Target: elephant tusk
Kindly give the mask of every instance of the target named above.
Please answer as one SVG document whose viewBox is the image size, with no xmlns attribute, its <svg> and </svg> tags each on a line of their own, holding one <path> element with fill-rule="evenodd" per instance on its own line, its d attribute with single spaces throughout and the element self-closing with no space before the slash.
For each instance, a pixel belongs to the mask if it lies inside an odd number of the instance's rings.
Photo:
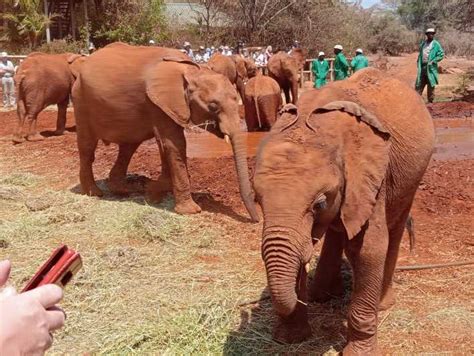
<svg viewBox="0 0 474 356">
<path fill-rule="evenodd" d="M 309 273 L 310 269 L 310 265 L 308 262 L 305 266 L 305 269 L 306 273 Z"/>
<path fill-rule="evenodd" d="M 231 144 L 229 135 L 225 135 L 224 138 L 225 142 L 230 145 Z"/>
</svg>

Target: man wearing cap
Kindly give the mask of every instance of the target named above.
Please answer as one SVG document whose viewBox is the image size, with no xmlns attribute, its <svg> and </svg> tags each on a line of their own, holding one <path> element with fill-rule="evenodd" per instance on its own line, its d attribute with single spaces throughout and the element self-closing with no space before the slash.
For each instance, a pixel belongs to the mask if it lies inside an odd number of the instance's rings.
<svg viewBox="0 0 474 356">
<path fill-rule="evenodd" d="M 190 43 L 186 41 L 186 43 L 185 41 L 183 47 L 185 51 L 189 58 L 190 57 L 193 61 L 194 59 L 194 54 L 191 48 L 191 44 Z"/>
<path fill-rule="evenodd" d="M 428 102 L 432 103 L 434 99 L 434 93 L 435 87 L 438 83 L 438 62 L 444 58 L 444 52 L 439 42 L 434 39 L 434 36 L 436 32 L 434 28 L 430 28 L 426 30 L 426 40 L 421 43 L 417 63 L 417 70 L 416 89 L 421 96 L 426 85 L 428 88 Z"/>
<path fill-rule="evenodd" d="M 356 54 L 355 56 L 351 62 L 351 66 L 352 70 L 354 73 L 361 69 L 368 67 L 369 63 L 367 58 L 363 55 L 363 50 L 359 48 L 359 49 L 356 50 Z"/>
<path fill-rule="evenodd" d="M 8 55 L 5 51 L 0 54 L 0 75 L 2 87 L 3 99 L 3 106 L 5 107 L 14 106 L 14 82 L 13 78 L 15 71 L 14 66 L 12 62 L 8 60 Z"/>
<path fill-rule="evenodd" d="M 343 80 L 347 78 L 348 77 L 348 73 L 349 65 L 346 58 L 342 52 L 344 48 L 340 45 L 336 45 L 334 48 L 334 52 L 335 56 L 334 65 L 335 80 Z"/>
<path fill-rule="evenodd" d="M 148 43 L 149 45 L 150 46 L 155 46 L 155 42 L 152 38 L 151 41 L 150 39 Z"/>
<path fill-rule="evenodd" d="M 202 63 L 204 62 L 204 58 L 205 50 L 204 46 L 200 46 L 199 49 L 199 50 L 196 54 L 194 59 L 196 63 Z"/>
<path fill-rule="evenodd" d="M 327 60 L 325 58 L 325 53 L 323 52 L 319 52 L 318 57 L 318 59 L 315 59 L 312 63 L 312 69 L 311 67 L 312 73 L 313 73 L 315 78 L 314 85 L 315 88 L 320 88 L 325 85 L 327 84 L 326 78 L 329 71 L 329 64 Z"/>
</svg>

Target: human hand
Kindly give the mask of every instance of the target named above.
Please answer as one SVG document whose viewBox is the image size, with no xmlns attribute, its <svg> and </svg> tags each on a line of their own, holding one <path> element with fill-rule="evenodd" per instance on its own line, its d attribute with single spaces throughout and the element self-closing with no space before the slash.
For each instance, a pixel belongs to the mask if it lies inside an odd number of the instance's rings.
<svg viewBox="0 0 474 356">
<path fill-rule="evenodd" d="M 53 338 L 51 332 L 60 328 L 64 325 L 65 319 L 65 313 L 55 305 L 63 298 L 63 293 L 62 289 L 55 285 L 46 285 L 18 295 L 13 289 L 4 289 L 0 294 L 0 355 L 21 355 L 25 354 L 32 355 L 42 355 L 52 344 Z M 0 262 L 0 285 L 4 285 L 8 278 L 10 267 L 10 262 Z"/>
</svg>

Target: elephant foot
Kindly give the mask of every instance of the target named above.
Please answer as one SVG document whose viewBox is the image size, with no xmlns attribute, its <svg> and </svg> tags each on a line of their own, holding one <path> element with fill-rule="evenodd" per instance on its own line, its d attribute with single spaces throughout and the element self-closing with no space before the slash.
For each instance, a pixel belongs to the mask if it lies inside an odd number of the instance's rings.
<svg viewBox="0 0 474 356">
<path fill-rule="evenodd" d="M 296 343 L 300 343 L 306 340 L 311 336 L 312 332 L 308 320 L 307 311 L 305 307 L 303 311 L 295 311 L 289 318 L 285 318 L 279 317 L 277 322 L 273 329 L 272 336 L 274 340 L 278 342 L 292 344 Z"/>
<path fill-rule="evenodd" d="M 326 277 L 325 279 L 316 277 L 311 281 L 309 291 L 309 301 L 314 302 L 323 303 L 335 298 L 343 296 L 344 292 L 344 288 L 342 278 L 340 275 L 330 280 Z"/>
<path fill-rule="evenodd" d="M 102 197 L 104 194 L 95 184 L 86 189 L 83 189 L 83 193 L 89 196 L 93 196 Z"/>
<path fill-rule="evenodd" d="M 60 136 L 64 135 L 65 131 L 65 129 L 58 129 L 53 132 L 53 136 Z"/>
<path fill-rule="evenodd" d="M 366 340 L 349 341 L 347 345 L 343 348 L 342 355 L 345 356 L 366 356 L 364 355 L 375 356 L 382 354 L 377 344 L 377 340 L 376 335 Z"/>
<path fill-rule="evenodd" d="M 176 203 L 176 205 L 174 209 L 176 213 L 184 215 L 191 214 L 196 214 L 201 212 L 201 208 L 191 199 L 190 199 L 183 202 Z"/>
<path fill-rule="evenodd" d="M 378 310 L 380 311 L 384 311 L 389 309 L 395 305 L 396 301 L 395 293 L 394 292 L 392 287 L 390 287 L 380 301 Z"/>
<path fill-rule="evenodd" d="M 27 140 L 32 142 L 36 142 L 44 140 L 44 137 L 38 133 L 30 135 L 27 136 Z"/>
<path fill-rule="evenodd" d="M 13 143 L 17 144 L 24 143 L 26 141 L 25 137 L 24 137 L 20 135 L 13 135 L 12 139 Z"/>
</svg>

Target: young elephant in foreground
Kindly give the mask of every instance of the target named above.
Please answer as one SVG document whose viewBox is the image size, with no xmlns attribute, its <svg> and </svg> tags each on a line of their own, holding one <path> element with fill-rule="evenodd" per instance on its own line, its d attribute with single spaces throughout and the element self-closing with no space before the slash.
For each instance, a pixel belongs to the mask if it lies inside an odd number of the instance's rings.
<svg viewBox="0 0 474 356">
<path fill-rule="evenodd" d="M 87 57 L 76 54 L 69 53 L 59 54 L 48 54 L 37 52 L 31 54 L 21 63 L 15 76 L 17 98 L 18 126 L 12 140 L 16 143 L 20 143 L 25 141 L 25 137 L 29 141 L 37 141 L 45 139 L 37 131 L 36 127 L 38 114 L 49 105 L 57 104 L 58 108 L 56 129 L 55 134 L 60 135 L 64 134 L 66 123 L 66 115 L 69 99 L 73 84 L 79 73 L 80 68 Z M 23 132 L 25 121 L 28 123 L 28 133 Z"/>
<path fill-rule="evenodd" d="M 190 61 L 186 55 L 177 50 L 157 47 L 136 47 L 116 42 L 94 53 L 81 69 L 81 74 L 74 86 L 72 93 L 77 125 L 77 135 L 80 160 L 80 180 L 82 191 L 90 195 L 101 196 L 102 192 L 95 183 L 92 168 L 98 140 L 120 144 L 118 158 L 110 173 L 109 188 L 118 194 L 127 193 L 126 172 L 132 156 L 142 142 L 155 137 L 159 144 L 162 166 L 161 177 L 153 192 L 172 190 L 176 201 L 175 211 L 182 214 L 200 213 L 201 209 L 192 198 L 187 164 L 184 128 L 209 121 L 214 122 L 213 133 L 230 141 L 233 148 L 242 198 L 253 220 L 258 221 L 248 171 L 245 140 L 240 128 L 237 93 L 227 78 Z"/>
<path fill-rule="evenodd" d="M 278 111 L 282 104 L 281 90 L 277 82 L 270 77 L 259 74 L 258 75 L 250 79 L 245 86 L 245 94 L 244 98 L 245 116 L 248 131 L 269 131 L 276 121 L 278 113 Z"/>
<path fill-rule="evenodd" d="M 311 335 L 307 312 L 307 300 L 322 302 L 342 293 L 341 262 L 344 251 L 353 269 L 353 288 L 348 316 L 348 341 L 343 354 L 365 355 L 378 354 L 377 337 L 378 311 L 390 307 L 395 302 L 392 280 L 404 227 L 418 186 L 431 157 L 434 143 L 434 130 L 431 118 L 423 102 L 416 92 L 400 81 L 388 77 L 376 69 L 366 69 L 355 74 L 350 79 L 329 85 L 320 90 L 306 93 L 301 97 L 298 107 L 287 105 L 269 135 L 260 148 L 254 180 L 256 195 L 264 214 L 262 252 L 274 309 L 280 318 L 273 332 L 274 338 L 284 342 L 301 342 Z M 312 256 L 313 242 L 324 236 L 324 243 L 314 277 L 307 292 L 306 280 L 309 262 Z"/>
</svg>

